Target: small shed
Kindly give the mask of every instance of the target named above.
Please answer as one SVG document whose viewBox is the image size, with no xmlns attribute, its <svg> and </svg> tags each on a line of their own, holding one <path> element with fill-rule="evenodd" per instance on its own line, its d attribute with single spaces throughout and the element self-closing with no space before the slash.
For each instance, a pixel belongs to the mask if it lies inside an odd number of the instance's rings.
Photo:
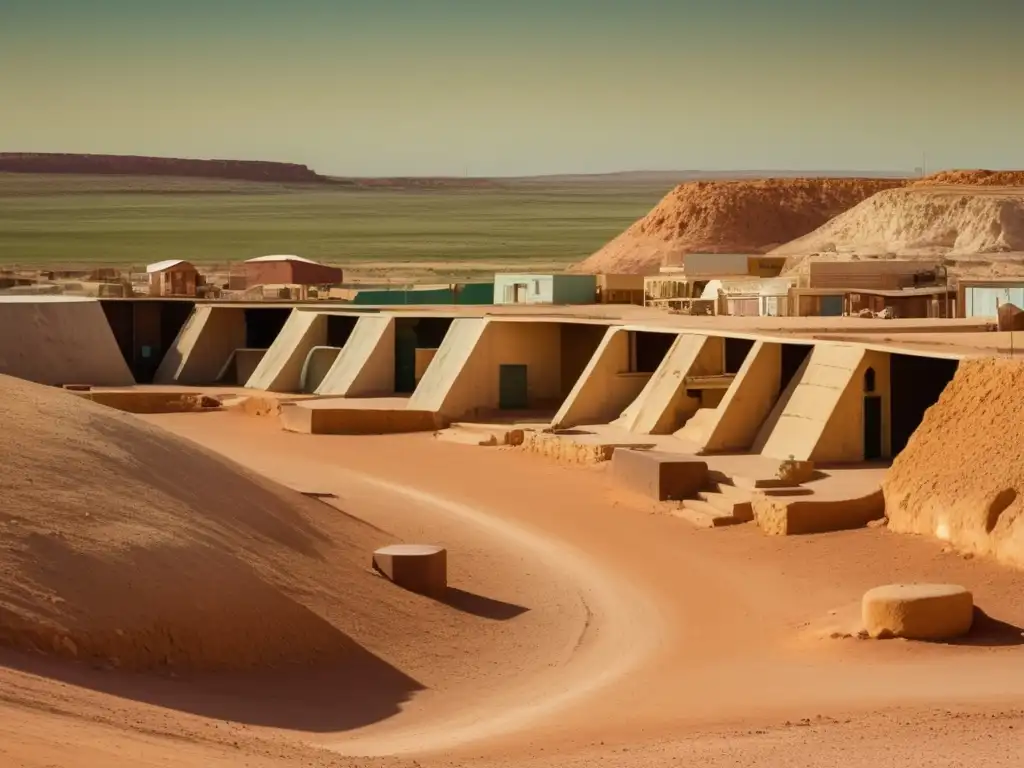
<svg viewBox="0 0 1024 768">
<path fill-rule="evenodd" d="M 603 304 L 633 304 L 642 306 L 644 302 L 645 288 L 645 279 L 643 275 L 623 274 L 602 274 L 597 276 L 597 291 L 596 302 Z"/>
<path fill-rule="evenodd" d="M 957 306 L 959 316 L 964 318 L 977 317 L 997 317 L 999 305 L 1010 304 L 1024 308 L 1024 278 L 987 279 L 960 279 L 957 288 Z"/>
<path fill-rule="evenodd" d="M 326 265 L 294 255 L 268 255 L 247 260 L 244 264 L 245 280 L 246 288 L 265 285 L 333 286 L 343 282 L 343 271 L 339 268 Z"/>
<path fill-rule="evenodd" d="M 845 311 L 847 315 L 856 315 L 865 310 L 876 314 L 888 308 L 896 318 L 941 318 L 952 317 L 955 300 L 955 293 L 952 289 L 942 286 L 920 288 L 910 288 L 899 290 L 858 290 L 847 293 Z"/>
<path fill-rule="evenodd" d="M 595 275 L 555 274 L 497 274 L 495 277 L 493 302 L 497 305 L 518 304 L 595 304 L 597 293 L 597 279 Z"/>
<path fill-rule="evenodd" d="M 197 293 L 197 286 L 202 285 L 202 280 L 196 267 L 188 261 L 182 260 L 165 260 L 148 265 L 146 269 L 149 277 L 149 296 L 166 297 L 195 297 Z"/>
</svg>

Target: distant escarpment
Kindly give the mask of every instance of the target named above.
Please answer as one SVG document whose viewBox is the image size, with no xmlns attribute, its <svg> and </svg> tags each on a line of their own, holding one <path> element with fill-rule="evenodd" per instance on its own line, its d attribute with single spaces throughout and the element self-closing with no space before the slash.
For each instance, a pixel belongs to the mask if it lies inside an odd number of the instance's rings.
<svg viewBox="0 0 1024 768">
<path fill-rule="evenodd" d="M 0 153 L 0 172 L 55 174 L 116 175 L 209 178 L 254 181 L 304 183 L 326 183 L 330 180 L 303 165 L 264 161 L 186 159 L 140 156 L 40 153 Z"/>
</svg>

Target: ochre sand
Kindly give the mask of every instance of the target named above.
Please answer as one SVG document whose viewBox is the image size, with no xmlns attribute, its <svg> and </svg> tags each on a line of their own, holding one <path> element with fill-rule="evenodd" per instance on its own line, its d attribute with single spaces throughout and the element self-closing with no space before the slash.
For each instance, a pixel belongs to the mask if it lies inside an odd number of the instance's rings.
<svg viewBox="0 0 1024 768">
<path fill-rule="evenodd" d="M 460 608 L 410 596 L 391 596 L 406 610 L 365 614 L 370 626 L 354 627 L 352 638 L 402 677 L 359 680 L 344 663 L 335 671 L 280 670 L 212 677 L 195 673 L 159 678 L 6 653 L 0 679 L 0 757 L 12 765 L 359 765 L 628 766 L 681 764 L 798 766 L 836 762 L 855 766 L 942 765 L 1016 765 L 1024 714 L 1015 711 L 1024 682 L 1019 630 L 987 624 L 972 645 L 951 646 L 830 639 L 864 590 L 880 583 L 919 580 L 961 583 L 993 618 L 1019 627 L 1024 621 L 1024 575 L 982 559 L 963 559 L 929 540 L 874 530 L 785 539 L 762 537 L 752 526 L 701 532 L 609 489 L 602 471 L 559 467 L 518 451 L 447 445 L 425 437 L 352 437 L 284 435 L 269 421 L 228 412 L 143 416 L 296 489 L 338 494 L 331 503 L 385 532 L 384 540 L 431 541 L 450 548 L 452 586 L 465 591 Z M 392 714 L 359 729 L 352 713 Z M 344 514 L 318 501 L 331 520 Z M 400 757 L 360 757 L 396 751 Z"/>
</svg>

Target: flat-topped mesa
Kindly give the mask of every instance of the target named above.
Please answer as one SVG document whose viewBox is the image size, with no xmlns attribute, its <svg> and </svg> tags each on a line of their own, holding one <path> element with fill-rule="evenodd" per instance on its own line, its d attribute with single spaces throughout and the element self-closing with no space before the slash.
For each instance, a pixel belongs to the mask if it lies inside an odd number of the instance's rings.
<svg viewBox="0 0 1024 768">
<path fill-rule="evenodd" d="M 273 182 L 314 183 L 328 182 L 328 178 L 316 173 L 305 165 L 267 161 L 170 158 L 160 157 L 56 153 L 0 153 L 0 172 L 52 174 L 77 174 L 212 178 Z"/>
</svg>

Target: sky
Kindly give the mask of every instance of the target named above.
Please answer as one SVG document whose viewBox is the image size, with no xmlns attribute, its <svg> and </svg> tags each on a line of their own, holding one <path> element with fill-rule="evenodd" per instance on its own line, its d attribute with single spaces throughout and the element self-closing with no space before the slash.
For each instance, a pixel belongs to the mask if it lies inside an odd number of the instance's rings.
<svg viewBox="0 0 1024 768">
<path fill-rule="evenodd" d="M 0 151 L 73 152 L 271 160 L 302 163 L 331 175 L 520 175 L 638 170 L 912 170 L 926 161 L 928 170 L 957 167 L 1024 168 L 1024 48 L 1015 37 L 1024 26 L 1024 2 L 1015 0 L 369 0 L 0 0 Z"/>
</svg>

